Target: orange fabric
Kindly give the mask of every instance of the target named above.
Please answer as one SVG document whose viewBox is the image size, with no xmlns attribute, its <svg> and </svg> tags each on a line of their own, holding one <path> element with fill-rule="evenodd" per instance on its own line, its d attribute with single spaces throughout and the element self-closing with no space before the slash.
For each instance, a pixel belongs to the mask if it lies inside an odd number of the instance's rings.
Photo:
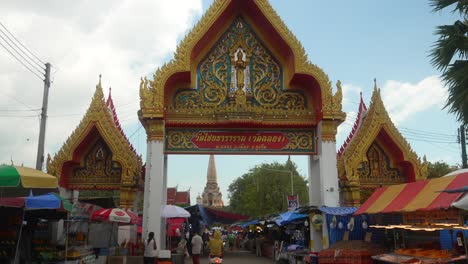
<svg viewBox="0 0 468 264">
<path fill-rule="evenodd" d="M 441 193 L 437 191 L 445 190 L 448 185 L 457 177 L 455 176 L 447 176 L 449 177 L 444 177 L 432 179 L 428 182 L 422 190 L 418 193 L 414 199 L 405 206 L 402 210 L 407 212 L 419 210 L 427 208 L 437 197 Z"/>
<path fill-rule="evenodd" d="M 400 193 L 404 188 L 407 184 L 402 184 L 398 185 L 395 185 L 389 186 L 385 192 L 380 196 L 378 200 L 367 209 L 366 213 L 370 213 L 370 214 L 382 212 Z"/>
<path fill-rule="evenodd" d="M 461 188 L 468 185 L 468 173 L 460 173 L 452 176 L 448 176 L 427 180 L 414 182 L 405 184 L 395 185 L 383 188 L 378 188 L 364 204 L 357 210 L 355 214 L 371 213 L 409 212 L 419 210 L 433 210 L 450 208 L 451 206 L 463 193 L 447 193 L 441 191 Z"/>
<path fill-rule="evenodd" d="M 426 185 L 426 184 L 430 181 L 426 180 L 425 181 L 421 181 L 415 182 L 408 184 L 404 184 L 405 186 L 404 188 L 396 198 L 381 212 L 385 213 L 390 212 L 400 211 L 411 201 L 415 198 L 418 194 Z"/>
<path fill-rule="evenodd" d="M 454 202 L 460 197 L 464 194 L 462 193 L 464 192 L 452 193 L 441 192 L 437 197 L 425 210 L 444 209 L 449 208 L 453 202 Z M 456 176 L 456 177 L 446 188 L 446 190 L 458 189 L 463 187 L 468 186 L 468 171 L 467 173 L 463 173 Z"/>
<path fill-rule="evenodd" d="M 384 188 L 379 188 L 375 190 L 373 194 L 362 204 L 354 214 L 356 215 L 366 213 L 368 208 L 374 203 L 375 203 L 382 194 L 386 191 L 388 187 L 382 187 Z"/>
</svg>

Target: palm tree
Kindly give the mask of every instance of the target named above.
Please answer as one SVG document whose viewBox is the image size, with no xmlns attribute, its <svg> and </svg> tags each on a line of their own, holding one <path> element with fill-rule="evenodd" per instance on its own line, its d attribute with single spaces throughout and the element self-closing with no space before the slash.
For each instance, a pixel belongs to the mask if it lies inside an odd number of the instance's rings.
<svg viewBox="0 0 468 264">
<path fill-rule="evenodd" d="M 449 94 L 447 102 L 444 108 L 448 108 L 450 113 L 454 113 L 459 121 L 468 124 L 468 33 L 468 0 L 431 0 L 431 4 L 434 12 L 440 11 L 448 6 L 455 5 L 453 12 L 458 12 L 462 17 L 462 21 L 458 20 L 452 25 L 444 25 L 437 27 L 435 34 L 439 35 L 439 39 L 435 43 L 431 52 L 432 64 L 438 69 L 442 71 L 442 78 L 448 87 Z"/>
</svg>

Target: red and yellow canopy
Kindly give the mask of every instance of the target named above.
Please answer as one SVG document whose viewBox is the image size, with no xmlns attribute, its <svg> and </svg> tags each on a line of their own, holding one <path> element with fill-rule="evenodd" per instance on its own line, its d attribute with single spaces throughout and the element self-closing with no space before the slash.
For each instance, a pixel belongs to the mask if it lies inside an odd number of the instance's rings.
<svg viewBox="0 0 468 264">
<path fill-rule="evenodd" d="M 451 207 L 452 203 L 456 201 L 464 193 L 449 193 L 440 191 L 460 188 L 468 185 L 468 171 L 456 174 L 428 180 L 420 181 L 404 184 L 394 185 L 386 187 L 378 188 L 369 198 L 354 214 L 368 214 L 417 211 L 418 210 L 424 210 L 445 209 Z"/>
</svg>

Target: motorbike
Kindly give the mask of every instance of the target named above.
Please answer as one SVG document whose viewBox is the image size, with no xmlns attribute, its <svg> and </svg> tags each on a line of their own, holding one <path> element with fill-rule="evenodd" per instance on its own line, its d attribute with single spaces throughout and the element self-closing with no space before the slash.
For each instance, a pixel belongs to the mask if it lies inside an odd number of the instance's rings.
<svg viewBox="0 0 468 264">
<path fill-rule="evenodd" d="M 221 263 L 223 262 L 223 258 L 220 256 L 210 256 L 209 259 L 209 264 L 216 264 Z"/>
</svg>

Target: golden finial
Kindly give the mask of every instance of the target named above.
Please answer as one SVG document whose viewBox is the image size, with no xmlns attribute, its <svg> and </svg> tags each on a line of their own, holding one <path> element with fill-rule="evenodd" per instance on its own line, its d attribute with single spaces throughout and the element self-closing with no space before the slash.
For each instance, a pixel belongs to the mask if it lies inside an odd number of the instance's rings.
<svg viewBox="0 0 468 264">
<path fill-rule="evenodd" d="M 99 80 L 97 86 L 96 84 L 96 89 L 101 89 L 102 91 L 101 79 L 102 75 L 100 73 L 99 75 Z"/>
<path fill-rule="evenodd" d="M 379 89 L 377 87 L 377 81 L 375 77 L 374 80 L 374 90 L 375 90 Z"/>
</svg>

